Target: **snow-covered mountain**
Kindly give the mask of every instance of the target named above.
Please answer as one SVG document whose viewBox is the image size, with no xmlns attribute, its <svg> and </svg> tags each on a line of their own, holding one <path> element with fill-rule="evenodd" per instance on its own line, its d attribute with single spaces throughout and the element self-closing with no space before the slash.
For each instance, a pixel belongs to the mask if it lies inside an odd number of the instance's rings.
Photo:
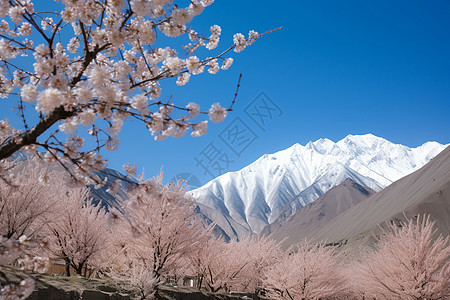
<svg viewBox="0 0 450 300">
<path fill-rule="evenodd" d="M 248 166 L 238 171 L 225 174 L 211 181 L 192 192 L 194 199 L 203 206 L 208 207 L 208 211 L 214 211 L 214 216 L 208 216 L 222 228 L 229 227 L 226 231 L 230 236 L 242 236 L 242 227 L 257 234 L 268 224 L 272 223 L 280 214 L 288 209 L 292 213 L 323 195 L 328 190 L 349 178 L 361 185 L 366 186 L 378 191 L 395 181 L 418 169 L 443 150 L 447 146 L 434 142 L 428 142 L 416 148 L 410 148 L 404 145 L 396 144 L 370 134 L 364 135 L 349 135 L 336 143 L 328 139 L 321 139 L 304 145 L 296 144 L 289 148 L 273 154 L 266 154 Z M 230 221 L 239 224 L 241 234 L 236 234 L 236 227 Z M 225 221 L 217 221 L 217 212 L 223 215 L 220 219 Z"/>
</svg>

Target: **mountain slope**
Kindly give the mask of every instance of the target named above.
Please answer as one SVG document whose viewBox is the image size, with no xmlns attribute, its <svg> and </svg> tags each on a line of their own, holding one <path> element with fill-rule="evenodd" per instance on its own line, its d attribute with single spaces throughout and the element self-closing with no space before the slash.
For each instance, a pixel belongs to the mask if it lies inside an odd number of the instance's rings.
<svg viewBox="0 0 450 300">
<path fill-rule="evenodd" d="M 362 202 L 349 209 L 321 228 L 311 233 L 308 237 L 314 241 L 341 242 L 345 243 L 344 248 L 349 248 L 359 245 L 372 243 L 373 235 L 379 232 L 378 224 L 388 221 L 397 222 L 406 218 L 411 218 L 424 213 L 430 214 L 435 221 L 439 232 L 445 235 L 450 235 L 450 146 L 419 170 L 399 180 Z"/>
<path fill-rule="evenodd" d="M 398 179 L 421 167 L 445 147 L 437 142 L 429 142 L 417 148 L 409 148 L 405 146 L 396 144 L 370 134 L 356 136 L 350 135 L 335 143 L 327 139 L 321 139 L 315 142 L 310 142 L 304 146 L 296 144 L 289 148 L 276 153 L 263 156 L 253 163 L 239 171 L 225 174 L 211 181 L 202 187 L 191 192 L 197 202 L 214 210 L 218 210 L 222 215 L 233 220 L 243 228 L 258 234 L 268 224 L 272 223 L 289 204 L 292 208 L 292 213 L 321 195 L 347 178 L 351 178 L 358 183 L 378 191 Z M 226 234 L 233 235 L 232 229 Z"/>
<path fill-rule="evenodd" d="M 104 187 L 96 188 L 92 185 L 87 186 L 90 190 L 90 195 L 93 199 L 94 203 L 100 203 L 104 207 L 108 209 L 112 207 L 121 211 L 123 207 L 123 201 L 128 199 L 127 193 L 129 189 L 129 185 L 128 181 L 133 182 L 132 178 L 128 177 L 113 169 L 106 168 L 101 172 L 95 172 L 100 178 L 101 180 L 105 180 L 107 177 L 107 182 Z M 117 190 L 114 192 L 109 191 L 113 182 L 118 180 L 119 184 Z"/>
<path fill-rule="evenodd" d="M 308 204 L 291 216 L 287 217 L 283 214 L 274 222 L 262 230 L 261 235 L 268 236 L 277 241 L 283 241 L 283 247 L 287 248 L 291 245 L 303 240 L 315 230 L 323 226 L 351 207 L 365 200 L 375 193 L 372 189 L 362 186 L 351 179 L 346 179 L 337 186 L 329 190 L 323 195 L 312 203 Z"/>
</svg>

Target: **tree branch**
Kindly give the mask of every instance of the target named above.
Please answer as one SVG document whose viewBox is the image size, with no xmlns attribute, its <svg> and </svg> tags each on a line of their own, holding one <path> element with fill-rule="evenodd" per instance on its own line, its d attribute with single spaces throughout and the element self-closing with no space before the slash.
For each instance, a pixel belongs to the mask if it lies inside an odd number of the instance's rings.
<svg viewBox="0 0 450 300">
<path fill-rule="evenodd" d="M 57 122 L 65 119 L 75 114 L 75 111 L 66 111 L 62 105 L 40 120 L 31 130 L 15 135 L 8 137 L 0 146 L 0 160 L 5 159 L 9 157 L 14 153 L 19 150 L 24 146 L 30 145 L 36 142 L 37 138 Z"/>
</svg>

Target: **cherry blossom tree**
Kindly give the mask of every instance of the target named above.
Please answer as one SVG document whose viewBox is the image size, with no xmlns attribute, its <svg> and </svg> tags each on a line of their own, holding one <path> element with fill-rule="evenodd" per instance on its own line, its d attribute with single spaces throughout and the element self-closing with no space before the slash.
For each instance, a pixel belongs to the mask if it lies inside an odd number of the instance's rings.
<svg viewBox="0 0 450 300">
<path fill-rule="evenodd" d="M 268 269 L 265 274 L 264 286 L 272 299 L 286 299 L 293 300 L 300 299 L 304 300 L 321 299 L 347 299 L 348 285 L 335 256 L 335 252 L 333 249 L 305 244 L 300 247 L 297 252 L 284 256 L 282 260 Z"/>
<path fill-rule="evenodd" d="M 114 215 L 113 231 L 116 250 L 118 254 L 114 262 L 113 268 L 120 270 L 125 270 L 138 262 L 140 267 L 144 266 L 153 274 L 160 284 L 168 275 L 175 274 L 177 269 L 184 266 L 179 265 L 185 263 L 183 258 L 194 249 L 203 247 L 203 240 L 212 233 L 210 228 L 205 229 L 197 215 L 194 214 L 194 205 L 190 198 L 186 198 L 186 188 L 181 181 L 177 183 L 162 184 L 162 175 L 147 181 L 141 178 L 139 184 L 130 193 L 122 212 Z"/>
<path fill-rule="evenodd" d="M 200 273 L 196 276 L 202 280 L 200 281 L 205 283 L 205 287 L 211 292 L 217 292 L 222 291 L 229 292 L 233 283 L 236 281 L 237 276 L 246 271 L 249 264 L 249 257 L 246 257 L 242 250 L 242 245 L 235 241 L 231 241 L 230 243 L 225 243 L 220 240 L 211 239 L 208 243 L 203 245 L 202 249 L 196 249 L 200 251 L 194 256 L 196 265 L 196 268 Z M 252 276 L 252 274 L 245 274 L 248 276 Z"/>
<path fill-rule="evenodd" d="M 197 281 L 197 287 L 201 290 L 204 282 L 207 289 L 214 292 L 223 288 L 222 278 L 227 277 L 222 274 L 230 267 L 225 268 L 225 266 L 228 262 L 229 256 L 227 255 L 225 242 L 219 239 L 213 237 L 203 242 L 201 247 L 197 247 L 188 252 L 189 266 L 186 274 L 196 277 Z"/>
<path fill-rule="evenodd" d="M 236 270 L 229 280 L 228 286 L 231 288 L 229 290 L 255 293 L 263 287 L 264 272 L 271 266 L 277 263 L 285 254 L 281 249 L 279 244 L 267 237 L 260 238 L 256 237 L 250 237 L 246 239 L 229 245 L 228 246 L 234 248 L 234 255 L 244 258 L 244 262 L 241 262 L 242 268 L 240 271 L 239 266 L 235 266 Z M 229 260 L 234 260 L 231 256 Z"/>
<path fill-rule="evenodd" d="M 130 264 L 126 268 L 118 269 L 112 269 L 108 274 L 115 281 L 117 286 L 125 292 L 130 293 L 130 292 L 134 295 L 139 299 L 143 300 L 148 299 L 153 299 L 158 283 L 158 279 L 153 272 L 148 267 L 144 265 L 142 261 L 130 261 Z"/>
<path fill-rule="evenodd" d="M 213 123 L 222 122 L 233 104 L 227 109 L 216 103 L 203 112 L 194 101 L 182 107 L 167 99 L 162 99 L 160 81 L 169 78 L 175 78 L 177 85 L 185 85 L 192 75 L 198 75 L 206 70 L 211 74 L 228 69 L 234 61 L 228 56 L 231 51 L 240 52 L 262 35 L 250 30 L 247 37 L 239 33 L 234 35 L 232 45 L 216 53 L 222 30 L 218 24 L 210 27 L 211 34 L 204 36 L 188 26 L 189 22 L 211 4 L 214 0 L 192 0 L 186 8 L 170 0 L 84 0 L 80 1 L 66 0 L 54 5 L 60 12 L 45 11 L 42 6 L 43 1 L 21 0 L 0 0 L 0 96 L 7 99 L 17 111 L 23 128 L 14 128 L 7 119 L 0 120 L 0 163 L 21 149 L 32 152 L 39 150 L 45 152 L 45 159 L 50 162 L 60 162 L 71 176 L 74 184 L 99 182 L 99 178 L 89 171 L 100 171 L 108 165 L 99 152 L 100 149 L 115 150 L 119 143 L 118 135 L 125 121 L 130 118 L 142 122 L 157 140 L 183 136 L 190 128 L 194 137 L 206 134 L 207 120 L 192 121 L 200 113 L 207 114 Z M 174 38 L 180 37 L 178 44 L 186 50 L 186 58 L 181 58 L 175 47 L 165 47 L 156 41 L 161 34 Z M 202 58 L 195 56 L 196 51 L 203 47 L 211 51 L 212 55 Z M 24 116 L 35 113 L 35 124 Z M 93 143 L 84 143 L 87 136 L 92 136 Z M 21 57 L 32 55 L 32 62 Z M 83 134 L 76 129 L 88 132 Z M 1 171 L 5 168 L 0 164 Z"/>
<path fill-rule="evenodd" d="M 28 277 L 16 283 L 10 281 L 2 270 L 5 267 L 14 269 L 18 267 L 36 272 L 43 273 L 47 271 L 49 266 L 49 258 L 36 255 L 34 249 L 40 247 L 39 228 L 53 216 L 55 201 L 53 197 L 53 190 L 49 185 L 50 178 L 54 176 L 54 172 L 50 171 L 47 167 L 40 165 L 38 160 L 30 158 L 20 162 L 10 163 L 10 176 L 5 180 L 0 180 L 0 276 L 3 282 L 0 292 L 0 299 L 25 299 L 33 291 L 34 283 L 33 279 Z M 54 187 L 59 186 L 56 181 Z"/>
<path fill-rule="evenodd" d="M 7 181 L 0 181 L 0 235 L 9 239 L 17 239 L 24 235 L 31 237 L 35 232 L 51 215 L 56 201 L 52 195 L 53 191 L 59 189 L 50 189 L 49 180 L 54 174 L 47 168 L 41 165 L 36 160 L 30 159 L 14 166 L 10 171 L 10 176 Z M 58 183 L 54 182 L 55 188 Z"/>
<path fill-rule="evenodd" d="M 366 296 L 378 299 L 409 299 L 413 300 L 426 299 L 433 300 L 450 298 L 450 254 L 449 237 L 436 236 L 435 222 L 431 220 L 429 216 L 422 216 L 418 215 L 417 220 L 411 219 L 400 227 L 394 224 L 388 224 L 388 230 L 384 230 L 384 235 L 380 238 L 378 248 L 370 252 L 354 269 L 354 277 L 364 278 L 364 280 L 352 280 L 355 284 L 355 289 L 363 291 Z"/>
<path fill-rule="evenodd" d="M 57 212 L 54 216 L 55 220 L 46 224 L 43 229 L 43 233 L 47 233 L 49 237 L 48 246 L 43 250 L 47 250 L 52 258 L 65 260 L 66 266 L 66 275 L 70 277 L 70 266 L 74 269 L 76 273 L 81 275 L 83 271 L 85 276 L 88 267 L 93 268 L 102 265 L 102 261 L 106 259 L 110 241 L 110 235 L 108 229 L 107 216 L 105 210 L 98 205 L 94 205 L 92 201 L 88 196 L 89 192 L 88 188 L 74 188 L 64 190 L 65 195 L 58 199 L 58 208 Z"/>
<path fill-rule="evenodd" d="M 202 247 L 195 249 L 188 254 L 191 264 L 191 272 L 197 279 L 199 288 L 201 289 L 203 282 L 208 290 L 213 292 L 222 291 L 238 291 L 255 293 L 258 289 L 262 288 L 262 282 L 265 270 L 277 261 L 280 257 L 284 255 L 277 243 L 266 238 L 249 237 L 249 238 L 238 242 L 234 241 L 227 243 L 219 239 L 212 238 L 202 243 Z"/>
</svg>

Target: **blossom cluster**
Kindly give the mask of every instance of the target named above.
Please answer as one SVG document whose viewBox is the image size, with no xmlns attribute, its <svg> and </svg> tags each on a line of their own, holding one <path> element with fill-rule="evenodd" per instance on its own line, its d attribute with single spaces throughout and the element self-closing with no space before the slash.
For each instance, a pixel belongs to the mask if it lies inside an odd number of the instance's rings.
<svg viewBox="0 0 450 300">
<path fill-rule="evenodd" d="M 33 293 L 34 289 L 34 282 L 31 278 L 27 278 L 23 280 L 18 284 L 10 284 L 3 286 L 0 290 L 0 295 L 1 299 L 10 300 L 26 299 Z"/>
<path fill-rule="evenodd" d="M 179 106 L 172 102 L 163 100 L 160 80 L 173 77 L 179 86 L 187 84 L 192 76 L 200 74 L 206 70 L 211 74 L 216 74 L 220 69 L 226 70 L 233 64 L 233 58 L 224 56 L 231 51 L 240 52 L 261 36 L 256 31 L 250 31 L 247 38 L 242 34 L 235 34 L 232 45 L 218 54 L 203 58 L 196 56 L 195 51 L 202 47 L 212 51 L 218 47 L 222 30 L 218 25 L 210 26 L 210 36 L 203 36 L 187 25 L 215 1 L 211 0 L 192 0 L 188 6 L 180 7 L 171 0 L 125 0 L 104 1 L 86 0 L 78 1 L 62 0 L 62 10 L 58 13 L 48 13 L 36 7 L 38 3 L 31 0 L 0 0 L 0 97 L 17 101 L 20 115 L 25 126 L 24 132 L 13 129 L 7 120 L 0 120 L 0 143 L 12 136 L 17 150 L 25 146 L 30 152 L 42 146 L 47 152 L 46 159 L 76 166 L 71 172 L 74 178 L 88 170 L 102 169 L 107 163 L 98 153 L 99 149 L 115 150 L 119 142 L 118 136 L 126 119 L 131 118 L 142 121 L 157 141 L 170 137 L 181 137 L 191 129 L 193 138 L 207 133 L 208 120 L 193 121 L 201 113 L 207 115 L 213 123 L 222 122 L 231 108 L 226 109 L 216 102 L 207 111 L 200 111 L 199 105 L 193 102 L 185 106 Z M 187 56 L 181 56 L 174 47 L 163 47 L 156 43 L 159 32 L 169 37 L 188 36 L 189 43 L 183 46 L 187 51 Z M 40 118 L 36 125 L 44 128 L 44 132 L 30 138 L 30 132 L 24 110 L 32 106 Z M 75 131 L 84 128 L 96 140 L 97 148 L 83 151 L 85 142 Z M 32 54 L 34 63 L 24 65 L 20 57 Z M 43 142 L 37 142 L 37 138 L 44 133 L 48 133 L 48 139 Z M 53 124 L 58 123 L 58 131 L 48 132 Z M 0 160 L 12 154 L 3 154 L 0 146 Z"/>
<path fill-rule="evenodd" d="M 50 259 L 30 254 L 30 250 L 36 242 L 24 235 L 17 240 L 0 236 L 0 266 L 5 266 L 17 260 L 18 264 L 24 269 L 40 273 L 44 273 L 48 271 L 49 267 L 49 260 Z M 26 299 L 34 290 L 34 281 L 30 278 L 26 278 L 17 283 L 9 282 L 0 288 L 0 299 Z"/>
</svg>

